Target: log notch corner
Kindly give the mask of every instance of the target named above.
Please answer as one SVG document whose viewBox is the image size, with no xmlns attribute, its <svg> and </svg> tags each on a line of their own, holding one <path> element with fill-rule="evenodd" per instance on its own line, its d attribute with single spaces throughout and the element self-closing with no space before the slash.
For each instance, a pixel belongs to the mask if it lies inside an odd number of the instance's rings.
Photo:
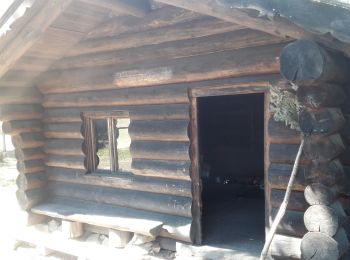
<svg viewBox="0 0 350 260">
<path fill-rule="evenodd" d="M 5 134 L 11 135 L 13 144 L 15 148 L 15 156 L 17 160 L 17 167 L 19 174 L 16 181 L 18 188 L 16 194 L 19 206 L 23 211 L 21 223 L 25 225 L 37 224 L 43 220 L 42 216 L 32 214 L 29 210 L 35 205 L 43 201 L 46 196 L 46 187 L 45 166 L 44 162 L 45 156 L 43 149 L 45 142 L 42 125 L 43 109 L 40 104 L 42 99 L 40 92 L 35 88 L 21 89 L 1 88 L 0 105 L 0 121 L 3 121 L 3 130 Z"/>
<path fill-rule="evenodd" d="M 343 185 L 345 178 L 343 167 L 338 157 L 344 152 L 345 148 L 340 132 L 345 122 L 340 106 L 344 100 L 345 94 L 342 87 L 349 82 L 349 74 L 344 70 L 349 68 L 348 62 L 341 54 L 331 53 L 314 42 L 307 40 L 299 40 L 286 46 L 283 50 L 280 58 L 281 66 L 281 74 L 288 80 L 298 86 L 297 94 L 299 101 L 304 108 L 299 117 L 299 123 L 301 130 L 305 135 L 305 141 L 304 156 L 310 160 L 310 175 L 305 177 L 307 184 L 304 193 L 305 198 L 309 205 L 304 215 L 304 223 L 308 233 L 302 238 L 301 249 L 302 259 L 340 259 L 349 250 L 349 243 L 347 235 L 343 227 L 347 218 L 343 207 L 339 201 L 340 194 L 346 189 Z"/>
</svg>

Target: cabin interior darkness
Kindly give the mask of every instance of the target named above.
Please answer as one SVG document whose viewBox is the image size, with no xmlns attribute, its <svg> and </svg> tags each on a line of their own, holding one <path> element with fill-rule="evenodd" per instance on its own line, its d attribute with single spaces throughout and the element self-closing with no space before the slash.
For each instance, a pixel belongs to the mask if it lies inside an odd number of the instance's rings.
<svg viewBox="0 0 350 260">
<path fill-rule="evenodd" d="M 245 94 L 241 95 L 206 97 L 198 98 L 198 122 L 201 178 L 203 185 L 202 197 L 203 207 L 202 223 L 203 227 L 203 244 L 225 247 L 244 247 L 248 250 L 254 247 L 262 248 L 265 234 L 264 181 L 264 94 Z"/>
</svg>

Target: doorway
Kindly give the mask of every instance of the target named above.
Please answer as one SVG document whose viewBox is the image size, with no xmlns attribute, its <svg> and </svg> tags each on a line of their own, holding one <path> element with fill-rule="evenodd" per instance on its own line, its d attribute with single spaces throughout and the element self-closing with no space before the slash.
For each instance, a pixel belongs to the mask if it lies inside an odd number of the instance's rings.
<svg viewBox="0 0 350 260">
<path fill-rule="evenodd" d="M 211 246 L 241 250 L 261 250 L 265 239 L 265 193 L 264 184 L 265 126 L 265 92 L 261 88 L 260 91 L 234 93 L 232 89 L 226 93 L 211 91 L 207 97 L 202 90 L 196 97 L 196 92 L 191 93 L 195 96 L 196 128 L 197 140 L 195 144 L 201 190 L 200 198 L 201 202 L 201 232 L 202 244 Z"/>
</svg>

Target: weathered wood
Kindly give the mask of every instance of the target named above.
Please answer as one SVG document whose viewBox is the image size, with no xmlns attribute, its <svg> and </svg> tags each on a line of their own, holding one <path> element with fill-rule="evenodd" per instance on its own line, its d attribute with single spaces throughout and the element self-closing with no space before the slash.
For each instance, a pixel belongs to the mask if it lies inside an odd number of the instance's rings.
<svg viewBox="0 0 350 260">
<path fill-rule="evenodd" d="M 305 157 L 311 160 L 316 160 L 320 162 L 329 161 L 339 156 L 343 152 L 345 151 L 345 147 L 339 134 L 334 134 L 329 136 L 316 136 L 314 135 L 309 137 L 305 137 L 305 146 L 304 153 Z"/>
<path fill-rule="evenodd" d="M 104 203 L 114 205 L 162 213 L 178 216 L 191 217 L 191 208 L 192 200 L 191 198 L 178 196 L 155 193 L 137 191 L 94 186 L 90 185 L 71 184 L 60 182 L 49 182 L 48 187 L 53 196 L 64 196 L 77 199 L 88 200 L 94 202 Z"/>
<path fill-rule="evenodd" d="M 327 186 L 339 185 L 342 184 L 345 179 L 347 179 L 342 165 L 338 159 L 328 162 L 316 162 L 315 160 L 311 166 L 310 175 L 306 178 L 308 183 L 320 183 Z"/>
<path fill-rule="evenodd" d="M 99 203 L 89 202 L 82 200 L 74 200 L 71 198 L 64 197 L 62 198 L 57 198 L 45 204 L 40 205 L 33 208 L 32 211 L 40 214 L 44 214 L 52 217 L 66 219 L 114 229 L 134 232 L 150 236 L 157 236 L 159 233 L 160 225 L 168 231 L 167 235 L 176 239 L 191 242 L 190 235 L 190 231 L 192 219 L 183 217 L 175 216 L 153 212 L 134 209 L 126 207 L 122 207 Z M 71 212 L 71 214 L 67 214 L 67 212 Z M 139 220 L 141 217 L 142 221 Z"/>
<path fill-rule="evenodd" d="M 85 162 L 86 159 L 85 156 L 81 156 L 63 155 L 48 155 L 46 159 L 45 164 L 46 166 L 57 167 L 66 168 L 70 168 L 80 170 L 87 170 Z"/>
<path fill-rule="evenodd" d="M 349 242 L 346 236 L 344 229 L 340 229 L 333 238 L 323 233 L 319 232 L 309 232 L 304 236 L 302 240 L 301 247 L 302 259 L 308 260 L 311 259 L 325 260 L 334 259 L 339 259 L 345 252 L 348 248 Z"/>
<path fill-rule="evenodd" d="M 268 179 L 270 187 L 274 189 L 282 189 L 280 190 L 286 189 L 292 170 L 293 166 L 292 164 L 274 164 L 274 163 L 269 165 L 268 170 Z M 304 191 L 305 188 L 307 184 L 306 183 L 306 179 L 310 174 L 310 167 L 302 165 L 300 165 L 295 182 L 293 186 L 293 190 L 298 191 Z"/>
<path fill-rule="evenodd" d="M 33 160 L 42 159 L 46 156 L 42 148 L 40 147 L 36 147 L 38 148 L 28 148 L 20 149 L 22 148 L 16 149 L 15 150 L 15 156 L 17 160 L 18 161 L 22 161 Z"/>
<path fill-rule="evenodd" d="M 160 160 L 169 160 L 182 161 L 189 160 L 189 149 L 190 145 L 189 142 L 181 142 L 159 141 L 133 141 L 130 147 L 131 153 L 133 159 L 137 159 Z"/>
<path fill-rule="evenodd" d="M 111 11 L 114 11 L 118 13 L 124 13 L 132 15 L 138 17 L 142 17 L 148 13 L 151 9 L 150 2 L 147 0 L 119 0 L 115 1 L 109 0 L 102 0 L 98 1 L 90 0 L 82 0 L 82 2 L 101 7 L 105 8 Z"/>
<path fill-rule="evenodd" d="M 66 57 L 54 65 L 51 69 L 55 70 L 73 68 L 91 67 L 111 65 L 118 66 L 129 65 L 147 61 L 148 60 L 172 59 L 206 54 L 224 50 L 233 50 L 250 47 L 280 43 L 286 40 L 279 38 L 258 31 L 254 31 L 250 29 L 241 29 L 236 31 L 218 34 L 210 35 L 209 36 L 163 43 L 155 45 L 150 45 L 134 48 L 133 51 L 128 50 L 113 50 L 94 53 L 84 54 L 76 56 Z"/>
<path fill-rule="evenodd" d="M 345 213 L 341 206 L 338 202 L 337 204 L 329 206 L 321 205 L 314 205 L 308 208 L 305 213 L 304 218 L 304 222 L 306 227 L 308 231 L 313 232 L 320 232 L 328 235 L 332 237 L 336 234 L 338 230 L 345 218 Z"/>
<path fill-rule="evenodd" d="M 325 107 L 338 107 L 342 105 L 345 101 L 346 95 L 342 87 L 338 85 L 330 84 L 323 84 L 315 86 L 304 86 L 298 89 L 297 94 L 298 99 L 300 103 L 307 107 L 314 109 Z"/>
<path fill-rule="evenodd" d="M 191 184 L 189 181 L 165 179 L 161 178 L 142 176 L 135 175 L 127 173 L 120 173 L 111 175 L 101 174 L 80 174 L 73 170 L 62 171 L 62 169 L 52 168 L 51 167 L 46 170 L 49 180 L 54 181 L 58 181 L 64 183 L 71 183 L 88 185 L 92 185 L 115 188 L 149 192 L 182 196 L 188 197 L 192 197 L 191 188 Z"/>
<path fill-rule="evenodd" d="M 271 117 L 268 122 L 268 131 L 269 141 L 270 143 L 281 144 L 299 144 L 300 142 L 300 134 L 298 131 L 291 129 L 287 126 L 284 123 L 275 121 L 273 117 Z"/>
<path fill-rule="evenodd" d="M 328 205 L 332 204 L 338 195 L 338 187 L 334 186 L 332 187 L 328 187 L 320 183 L 312 183 L 306 187 L 304 193 L 306 201 L 311 205 Z"/>
<path fill-rule="evenodd" d="M 47 194 L 46 189 L 42 188 L 36 188 L 38 189 L 33 189 L 25 191 L 23 190 L 17 190 L 16 194 L 18 203 L 22 210 L 28 210 L 34 206 L 37 205 L 47 199 Z"/>
<path fill-rule="evenodd" d="M 82 140 L 62 139 L 48 139 L 44 147 L 44 149 L 45 153 L 53 155 L 62 155 L 83 156 L 84 154 L 83 147 L 84 141 Z"/>
<path fill-rule="evenodd" d="M 149 176 L 165 178 L 169 179 L 190 180 L 190 172 L 189 174 L 190 166 L 190 161 L 178 161 L 156 160 L 147 160 L 137 159 L 133 158 L 132 165 L 132 172 L 137 175 Z"/>
<path fill-rule="evenodd" d="M 132 121 L 129 127 L 129 132 L 130 136 L 133 141 L 142 140 L 148 140 L 169 141 L 188 141 L 189 139 L 188 134 L 188 130 L 189 120 L 184 120 L 152 121 L 149 120 L 145 121 Z"/>
<path fill-rule="evenodd" d="M 32 88 L 17 90 L 19 89 L 9 88 L 1 88 L 0 105 L 7 105 L 22 104 L 20 105 L 40 104 L 41 100 L 41 96 L 39 92 L 35 89 L 30 89 Z"/>
<path fill-rule="evenodd" d="M 301 255 L 300 248 L 301 243 L 301 239 L 292 236 L 288 236 L 280 235 L 276 234 L 273 241 L 272 242 L 270 247 L 270 251 L 269 251 L 272 256 L 280 257 L 289 259 L 300 259 Z"/>
<path fill-rule="evenodd" d="M 41 133 L 37 132 L 33 132 L 35 133 L 22 133 L 12 136 L 12 142 L 15 148 L 17 149 L 22 148 L 22 149 L 27 148 L 35 148 L 43 146 L 45 144 L 45 140 Z"/>
<path fill-rule="evenodd" d="M 284 235 L 296 237 L 303 237 L 307 231 L 304 224 L 303 218 L 304 214 L 303 212 L 287 210 L 283 218 L 278 226 L 276 233 L 282 235 Z M 278 210 L 278 208 L 272 208 L 271 211 L 271 220 L 272 222 L 275 218 Z"/>
<path fill-rule="evenodd" d="M 30 226 L 42 223 L 47 221 L 47 216 L 42 215 L 33 213 L 29 211 L 26 211 L 22 210 L 18 212 L 16 217 L 17 221 L 16 222 L 16 226 L 17 224 L 20 226 Z"/>
<path fill-rule="evenodd" d="M 129 243 L 133 236 L 134 235 L 130 232 L 115 230 L 110 229 L 109 231 L 108 238 L 108 245 L 111 247 L 123 248 Z"/>
<path fill-rule="evenodd" d="M 180 40 L 190 39 L 200 37 L 232 31 L 238 30 L 243 28 L 243 26 L 230 23 L 211 17 L 203 17 L 189 22 L 181 23 L 165 27 L 158 28 L 145 31 L 141 31 L 136 33 L 127 33 L 120 35 L 108 37 L 89 39 L 82 41 L 71 51 L 70 55 L 77 55 L 81 54 L 113 50 L 129 49 L 146 45 L 151 45 Z"/>
<path fill-rule="evenodd" d="M 294 191 L 291 195 L 289 203 L 287 208 L 288 210 L 299 211 L 305 211 L 308 207 L 308 205 L 305 200 L 303 192 Z M 271 189 L 270 193 L 270 197 L 271 207 L 275 208 L 279 208 L 283 200 L 286 191 L 284 190 Z"/>
<path fill-rule="evenodd" d="M 61 233 L 63 237 L 68 238 L 76 238 L 82 236 L 84 232 L 83 225 L 84 224 L 79 222 L 75 222 L 63 220 L 61 225 L 62 229 Z"/>
<path fill-rule="evenodd" d="M 301 131 L 305 134 L 313 134 L 315 135 L 320 134 L 327 135 L 335 133 L 341 130 L 345 123 L 345 119 L 343 115 L 341 110 L 337 108 L 326 108 L 320 109 L 315 111 L 307 109 L 302 110 L 299 115 L 299 123 Z"/>
<path fill-rule="evenodd" d="M 14 135 L 21 133 L 28 132 L 38 132 L 42 131 L 42 124 L 40 120 L 17 120 L 13 121 L 10 121 L 4 122 L 2 127 L 5 134 Z"/>
<path fill-rule="evenodd" d="M 39 105 L 1 105 L 0 108 L 0 117 L 1 121 L 20 120 L 24 120 L 41 119 L 43 116 L 43 108 Z"/>
<path fill-rule="evenodd" d="M 141 63 L 116 68 L 115 66 L 106 66 L 95 68 L 87 68 L 71 70 L 55 71 L 46 75 L 48 79 L 43 81 L 39 86 L 40 90 L 45 94 L 52 93 L 70 93 L 79 91 L 83 91 L 107 89 L 114 89 L 116 85 L 120 88 L 140 87 L 146 85 L 150 86 L 155 85 L 209 80 L 227 77 L 236 77 L 241 76 L 270 74 L 277 73 L 279 69 L 279 65 L 275 57 L 280 51 L 283 45 L 281 44 L 274 44 L 274 45 L 255 47 L 242 50 L 225 51 L 192 57 L 187 57 L 171 60 L 163 61 L 161 64 L 157 61 Z M 206 63 L 208 66 L 201 66 Z"/>
<path fill-rule="evenodd" d="M 297 144 L 270 144 L 269 149 L 269 158 L 272 163 L 281 163 L 290 164 L 294 163 L 295 158 L 298 150 L 299 145 Z M 301 164 L 305 164 L 309 163 L 309 160 L 303 154 L 301 158 Z"/>
<path fill-rule="evenodd" d="M 29 190 L 40 188 L 46 186 L 47 182 L 47 178 L 45 173 L 33 173 L 29 174 L 19 174 L 16 180 L 16 183 L 19 189 L 24 191 Z"/>
<path fill-rule="evenodd" d="M 37 42 L 41 35 L 60 14 L 68 7 L 72 0 L 67 0 L 55 2 L 42 0 L 40 1 L 35 1 L 24 15 L 13 25 L 11 29 L 2 39 L 0 43 L 1 44 L 2 54 L 0 60 L 0 76 L 3 76 L 27 50 Z"/>
<path fill-rule="evenodd" d="M 38 160 L 34 160 L 20 161 L 17 162 L 17 168 L 20 173 L 23 174 L 35 173 L 44 171 L 45 170 L 45 166 L 43 160 L 39 159 Z"/>
<path fill-rule="evenodd" d="M 66 123 L 62 124 L 61 123 L 57 124 L 45 124 L 44 129 L 44 134 L 46 138 L 54 138 L 73 139 L 83 139 L 82 128 L 82 123 Z"/>
<path fill-rule="evenodd" d="M 203 15 L 197 14 L 199 13 L 189 11 L 179 8 L 168 6 L 164 6 L 164 7 L 154 10 L 145 16 L 141 18 L 137 18 L 128 16 L 118 16 L 107 21 L 99 25 L 88 33 L 86 37 L 87 39 L 94 38 L 100 38 L 114 36 L 119 35 L 125 33 L 134 33 L 147 30 L 154 29 L 165 26 L 170 26 L 178 23 L 182 23 L 190 21 L 197 19 Z"/>
<path fill-rule="evenodd" d="M 309 84 L 329 82 L 345 82 L 350 78 L 346 69 L 347 65 L 345 58 L 338 54 L 328 52 L 322 47 L 315 42 L 308 40 L 298 40 L 298 41 L 288 44 L 283 50 L 280 57 L 281 67 L 281 74 L 288 80 L 300 84 Z"/>
</svg>

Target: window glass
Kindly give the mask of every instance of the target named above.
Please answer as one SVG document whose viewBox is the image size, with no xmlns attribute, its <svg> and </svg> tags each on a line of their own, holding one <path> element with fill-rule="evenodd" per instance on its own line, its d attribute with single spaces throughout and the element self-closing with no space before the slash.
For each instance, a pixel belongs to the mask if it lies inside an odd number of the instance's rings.
<svg viewBox="0 0 350 260">
<path fill-rule="evenodd" d="M 131 165 L 132 161 L 131 157 L 130 148 L 131 140 L 129 135 L 128 128 L 130 124 L 130 118 L 117 118 L 119 119 L 115 120 L 116 124 L 116 129 L 118 130 L 117 147 L 118 163 L 119 171 L 130 171 L 131 169 Z"/>
<path fill-rule="evenodd" d="M 110 146 L 108 134 L 108 127 L 107 120 L 105 119 L 97 119 L 99 120 L 94 120 L 95 131 L 96 145 L 97 153 L 96 151 L 97 159 L 97 169 L 106 170 L 110 170 Z"/>
</svg>

